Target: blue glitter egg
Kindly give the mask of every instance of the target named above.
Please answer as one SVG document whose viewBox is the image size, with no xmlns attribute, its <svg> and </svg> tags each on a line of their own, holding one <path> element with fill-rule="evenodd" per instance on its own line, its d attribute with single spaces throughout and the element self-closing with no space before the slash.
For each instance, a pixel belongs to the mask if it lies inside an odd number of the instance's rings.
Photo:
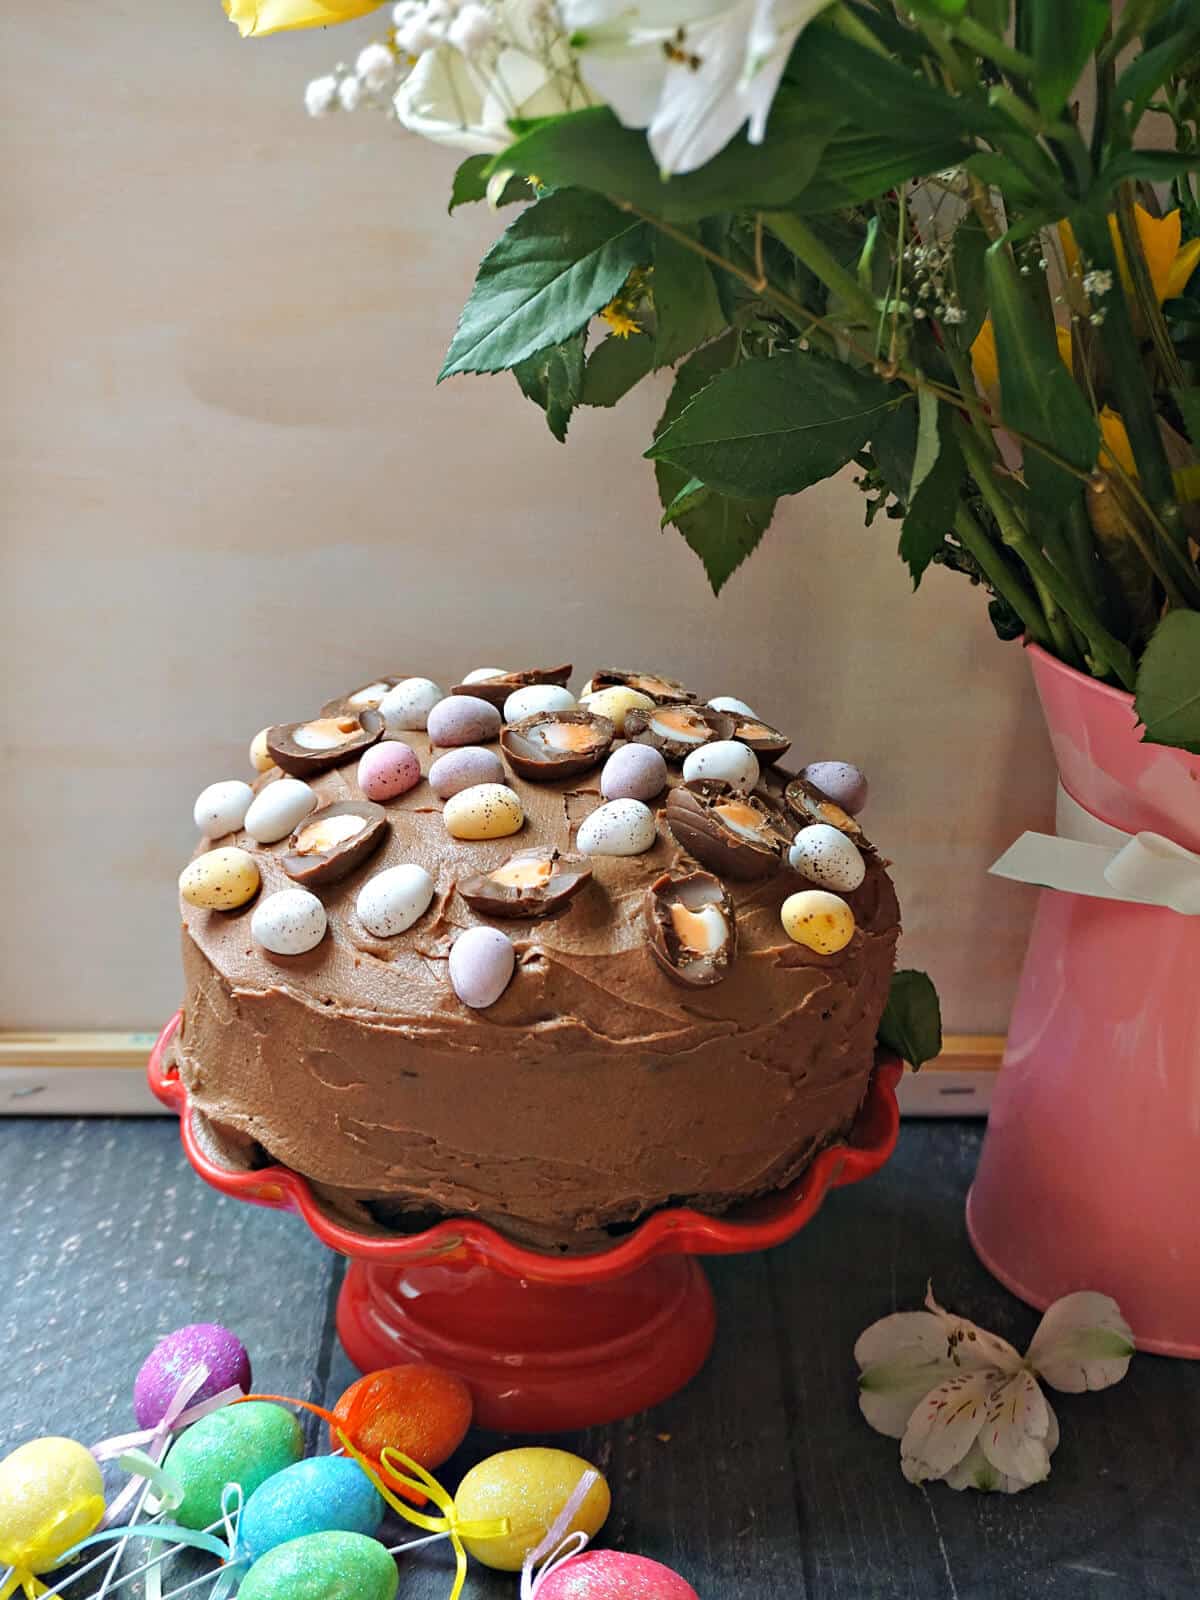
<svg viewBox="0 0 1200 1600">
<path fill-rule="evenodd" d="M 238 1552 L 256 1561 L 280 1544 L 314 1534 L 336 1531 L 370 1536 L 376 1533 L 384 1518 L 383 1500 L 356 1462 L 343 1456 L 319 1456 L 297 1462 L 262 1483 L 247 1499 L 239 1525 Z"/>
<path fill-rule="evenodd" d="M 276 1547 L 253 1565 L 238 1590 L 238 1600 L 395 1600 L 399 1576 L 395 1560 L 380 1542 L 356 1533 L 327 1532 L 309 1535 Z"/>
</svg>

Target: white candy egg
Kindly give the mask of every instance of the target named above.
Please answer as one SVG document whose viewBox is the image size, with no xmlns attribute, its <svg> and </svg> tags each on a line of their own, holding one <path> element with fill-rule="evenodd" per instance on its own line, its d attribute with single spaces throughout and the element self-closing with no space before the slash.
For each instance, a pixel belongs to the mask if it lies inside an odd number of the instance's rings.
<svg viewBox="0 0 1200 1600">
<path fill-rule="evenodd" d="M 209 838 L 218 838 L 241 828 L 248 810 L 254 799 L 254 793 L 249 784 L 238 780 L 229 780 L 211 784 L 201 791 L 194 804 L 193 816 L 196 827 Z"/>
<path fill-rule="evenodd" d="M 866 870 L 865 861 L 854 841 L 835 827 L 824 823 L 809 825 L 798 832 L 789 852 L 789 865 L 806 878 L 826 889 L 843 892 L 851 891 L 862 885 Z"/>
<path fill-rule="evenodd" d="M 728 782 L 743 793 L 749 793 L 757 785 L 760 775 L 760 765 L 756 755 L 749 747 L 736 740 L 715 740 L 687 754 L 682 769 L 684 781 L 689 782 L 699 779 L 716 779 Z"/>
<path fill-rule="evenodd" d="M 449 953 L 449 978 L 456 995 L 468 1008 L 481 1009 L 491 1006 L 498 1000 L 512 978 L 515 967 L 515 948 L 507 935 L 493 927 L 481 925 L 469 928 L 459 935 Z"/>
<path fill-rule="evenodd" d="M 403 680 L 392 688 L 379 703 L 378 710 L 384 721 L 385 733 L 390 734 L 397 732 L 426 729 L 429 711 L 445 696 L 443 690 L 430 679 L 415 677 Z"/>
<path fill-rule="evenodd" d="M 415 864 L 401 864 L 378 873 L 364 884 L 357 897 L 356 910 L 359 920 L 370 933 L 382 938 L 390 937 L 406 931 L 426 912 L 435 892 L 435 881 L 424 868 Z"/>
<path fill-rule="evenodd" d="M 487 680 L 505 676 L 505 669 L 485 667 L 473 669 L 467 673 L 461 681 L 464 685 L 487 681 Z"/>
<path fill-rule="evenodd" d="M 706 702 L 711 709 L 755 720 L 760 720 L 754 710 L 744 701 L 736 697 L 728 696 L 717 696 Z"/>
<path fill-rule="evenodd" d="M 305 953 L 320 943 L 326 933 L 327 919 L 325 908 L 317 896 L 302 888 L 292 888 L 276 892 L 262 899 L 255 908 L 251 918 L 251 932 L 254 939 L 267 950 L 277 955 L 296 955 Z"/>
<path fill-rule="evenodd" d="M 295 778 L 284 777 L 266 785 L 255 797 L 247 810 L 243 824 L 247 833 L 258 842 L 266 844 L 279 841 L 292 832 L 300 821 L 317 807 L 318 797 L 309 785 Z"/>
<path fill-rule="evenodd" d="M 538 713 L 576 710 L 577 701 L 570 691 L 561 686 L 551 684 L 528 685 L 515 691 L 506 698 L 504 706 L 504 720 L 509 724 Z"/>
<path fill-rule="evenodd" d="M 632 799 L 619 799 L 602 804 L 583 821 L 578 830 L 576 848 L 584 854 L 629 856 L 643 853 L 655 845 L 657 834 L 654 813 L 642 802 Z"/>
</svg>

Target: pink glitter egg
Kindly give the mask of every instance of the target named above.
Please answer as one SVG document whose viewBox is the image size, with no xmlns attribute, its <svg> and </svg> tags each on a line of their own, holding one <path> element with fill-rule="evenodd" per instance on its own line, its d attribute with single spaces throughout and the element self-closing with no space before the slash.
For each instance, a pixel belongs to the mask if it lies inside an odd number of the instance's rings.
<svg viewBox="0 0 1200 1600">
<path fill-rule="evenodd" d="M 162 1418 L 188 1372 L 200 1362 L 209 1368 L 209 1375 L 187 1404 L 194 1405 L 236 1384 L 246 1394 L 251 1389 L 251 1369 L 249 1357 L 240 1340 L 228 1330 L 218 1324 L 193 1324 L 179 1329 L 163 1338 L 143 1364 L 136 1377 L 134 1388 L 134 1410 L 138 1426 L 144 1429 L 153 1428 Z"/>
<path fill-rule="evenodd" d="M 394 798 L 407 792 L 421 780 L 420 762 L 413 750 L 403 741 L 384 741 L 369 748 L 360 759 L 357 770 L 358 785 L 367 800 L 379 802 Z"/>
<path fill-rule="evenodd" d="M 638 1555 L 607 1550 L 589 1550 L 564 1562 L 549 1574 L 537 1590 L 538 1600 L 700 1600 L 694 1588 L 675 1572 L 655 1561 Z"/>
</svg>

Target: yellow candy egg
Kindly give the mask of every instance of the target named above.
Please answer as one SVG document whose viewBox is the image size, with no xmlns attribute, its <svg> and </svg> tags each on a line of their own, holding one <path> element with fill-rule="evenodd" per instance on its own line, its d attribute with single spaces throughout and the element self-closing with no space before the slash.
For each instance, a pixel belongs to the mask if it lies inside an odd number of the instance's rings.
<svg viewBox="0 0 1200 1600">
<path fill-rule="evenodd" d="M 460 1484 L 454 1502 L 462 1521 L 509 1518 L 510 1533 L 493 1539 L 463 1538 L 468 1551 L 480 1562 L 498 1570 L 519 1571 L 527 1553 L 542 1541 L 590 1464 L 569 1452 L 543 1447 L 527 1447 L 506 1451 L 485 1459 L 469 1471 Z M 581 1530 L 594 1538 L 609 1514 L 611 1495 L 602 1475 L 592 1486 L 574 1518 L 569 1531 Z"/>
<path fill-rule="evenodd" d="M 524 825 L 524 812 L 518 795 L 508 786 L 496 783 L 482 783 L 461 790 L 447 801 L 443 813 L 444 826 L 453 837 L 465 840 L 484 840 L 500 838 L 516 833 Z"/>
<path fill-rule="evenodd" d="M 258 867 L 253 856 L 242 848 L 229 846 L 216 849 L 202 854 L 189 863 L 180 876 L 179 891 L 184 901 L 199 908 L 219 910 L 233 910 L 248 903 L 258 891 L 261 881 Z"/>
<path fill-rule="evenodd" d="M 249 749 L 250 761 L 255 770 L 261 773 L 271 770 L 275 764 L 267 746 L 267 737 L 271 730 L 268 726 L 258 732 L 251 742 Z"/>
<path fill-rule="evenodd" d="M 653 711 L 655 703 L 650 697 L 627 686 L 618 685 L 588 694 L 586 698 L 585 707 L 591 713 L 603 716 L 612 721 L 618 734 L 624 734 L 625 718 L 629 711 L 636 709 Z"/>
<path fill-rule="evenodd" d="M 10 1565 L 20 1572 L 39 1574 L 54 1570 L 67 1550 L 96 1530 L 103 1516 L 105 1504 L 100 1469 L 84 1446 L 63 1437 L 46 1437 L 26 1443 L 0 1461 L 0 1573 Z"/>
<path fill-rule="evenodd" d="M 780 914 L 783 927 L 790 939 L 820 954 L 831 955 L 843 950 L 852 939 L 855 929 L 855 919 L 850 906 L 838 895 L 822 890 L 808 890 L 793 894 L 784 901 Z"/>
</svg>

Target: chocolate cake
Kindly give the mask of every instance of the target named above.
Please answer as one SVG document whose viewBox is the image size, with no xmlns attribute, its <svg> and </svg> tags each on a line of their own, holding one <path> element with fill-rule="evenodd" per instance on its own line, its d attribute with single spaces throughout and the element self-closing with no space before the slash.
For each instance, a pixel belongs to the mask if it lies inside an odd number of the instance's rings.
<svg viewBox="0 0 1200 1600">
<path fill-rule="evenodd" d="M 388 675 L 330 702 L 307 723 L 282 723 L 254 740 L 255 782 L 215 784 L 196 804 L 204 838 L 181 883 L 186 996 L 174 1054 L 202 1134 L 227 1162 L 282 1162 L 307 1177 L 325 1205 L 369 1228 L 423 1227 L 433 1215 L 474 1215 L 524 1243 L 551 1250 L 599 1248 L 654 1208 L 684 1202 L 715 1213 L 786 1184 L 852 1123 L 867 1088 L 899 930 L 897 901 L 883 861 L 836 798 L 777 763 L 789 740 L 732 699 L 709 705 L 686 686 L 653 674 L 600 669 L 572 705 L 566 667 L 471 673 L 447 696 L 426 680 Z"/>
</svg>

